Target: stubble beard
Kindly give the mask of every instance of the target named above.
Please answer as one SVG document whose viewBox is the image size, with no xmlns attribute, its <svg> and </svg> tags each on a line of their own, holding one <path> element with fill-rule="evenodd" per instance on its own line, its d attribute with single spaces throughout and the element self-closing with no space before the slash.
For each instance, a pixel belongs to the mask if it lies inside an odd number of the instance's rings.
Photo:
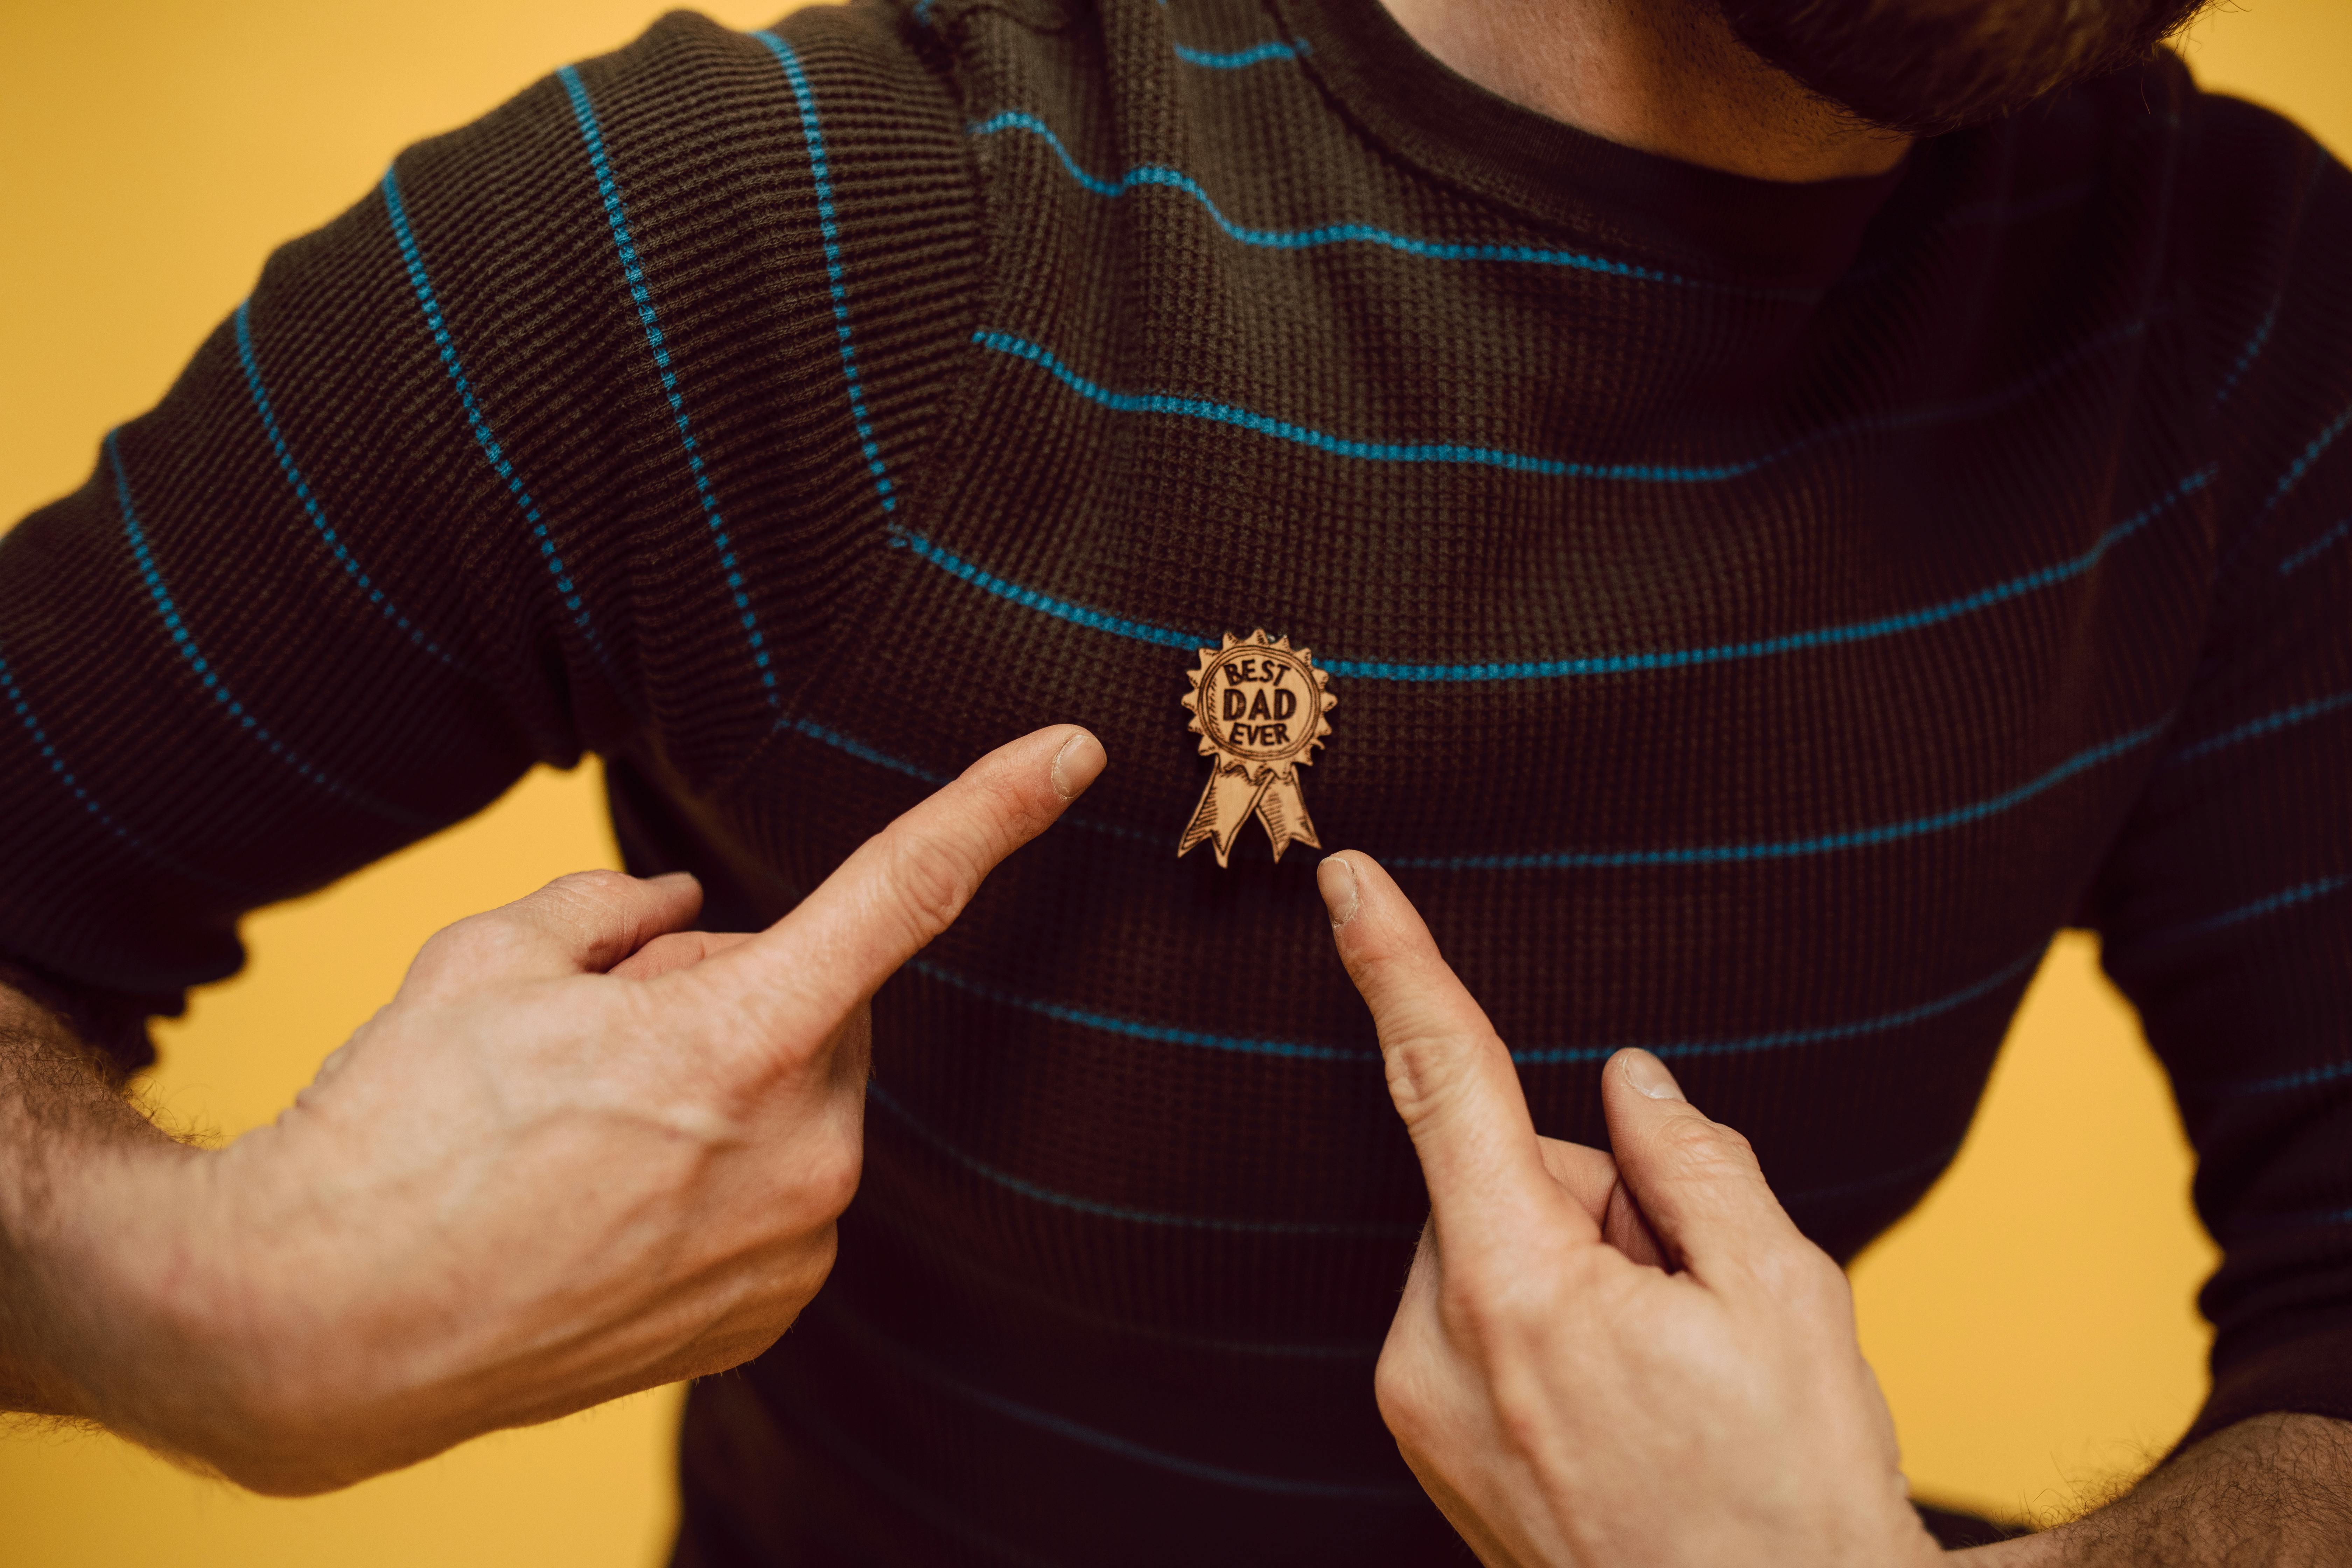
<svg viewBox="0 0 2352 1568">
<path fill-rule="evenodd" d="M 1815 93 L 1872 125 L 1914 136 L 1929 136 L 1999 118 L 2048 93 L 2147 59 L 2160 42 L 2187 25 L 2210 0 L 1717 0 L 1736 33 L 1747 46 Z"/>
</svg>

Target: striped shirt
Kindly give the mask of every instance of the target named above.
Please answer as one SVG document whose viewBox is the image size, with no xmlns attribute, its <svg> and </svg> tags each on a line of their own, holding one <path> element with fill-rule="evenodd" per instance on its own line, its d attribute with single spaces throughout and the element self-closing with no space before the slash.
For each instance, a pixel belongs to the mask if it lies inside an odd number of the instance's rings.
<svg viewBox="0 0 2352 1568">
<path fill-rule="evenodd" d="M 105 437 L 90 483 L 16 528 L 0 555 L 0 954 L 135 1065 L 147 1016 L 238 966 L 238 914 L 319 885 L 482 806 L 531 764 L 601 754 L 631 868 L 697 870 L 721 927 L 771 921 L 882 824 L 1002 738 L 1055 720 L 1091 725 L 1114 765 L 1061 826 L 1003 867 L 961 923 L 877 998 L 866 1165 L 830 1285 L 775 1350 L 688 1403 L 682 1562 L 1119 1564 L 1462 1560 L 1377 1418 L 1370 1373 L 1426 1202 L 1360 1004 L 1331 953 L 1307 853 L 1173 854 L 1208 773 L 1180 703 L 1200 647 L 1260 628 L 1312 648 L 1339 701 L 1303 794 L 1324 839 L 1382 858 L 1511 1045 L 1542 1131 L 1598 1143 L 1597 1064 L 1624 1044 L 1657 1050 L 1710 1113 L 1743 1130 L 1804 1229 L 1845 1258 L 1917 1201 L 1961 1140 L 2018 996 L 2055 930 L 2090 925 L 2171 1075 L 2200 1162 L 2196 1197 L 2226 1257 L 2202 1301 L 2219 1329 L 2203 1433 L 2263 1410 L 2352 1411 L 2352 181 L 2298 131 L 2158 63 L 1916 148 L 1882 179 L 1770 185 L 1633 153 L 1513 108 L 1443 70 L 1365 0 L 928 0 L 807 10 L 747 37 L 684 15 L 402 156 L 345 217 L 283 248 L 157 409 Z"/>
</svg>

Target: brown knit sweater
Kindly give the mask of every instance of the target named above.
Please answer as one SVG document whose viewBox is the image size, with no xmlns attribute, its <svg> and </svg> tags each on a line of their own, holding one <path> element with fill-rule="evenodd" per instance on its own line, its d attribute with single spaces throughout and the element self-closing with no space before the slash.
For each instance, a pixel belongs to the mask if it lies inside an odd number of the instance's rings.
<svg viewBox="0 0 2352 1568">
<path fill-rule="evenodd" d="M 1114 765 L 1069 821 L 1007 864 L 955 930 L 877 998 L 867 1167 L 827 1290 L 776 1350 L 689 1404 L 683 1558 L 698 1563 L 1424 1564 L 1461 1556 L 1380 1426 L 1369 1382 L 1425 1196 L 1312 891 L 1312 854 L 1173 854 L 1207 773 L 1179 703 L 1200 646 L 1260 627 L 1310 647 L 1332 677 L 1334 735 L 1302 784 L 1324 840 L 1382 857 L 1515 1048 L 1542 1131 L 1600 1142 L 1596 1065 L 1620 1044 L 1659 1050 L 1710 1113 L 1742 1129 L 1808 1233 L 1845 1258 L 1916 1202 L 1959 1142 L 2017 997 L 2053 930 L 2091 924 L 2172 1075 L 2201 1162 L 2196 1195 L 2227 1258 L 2208 1292 L 2217 1384 L 2200 1432 L 2269 1409 L 2352 1415 L 2352 181 L 2298 132 L 2159 64 L 1917 148 L 1885 179 L 1775 186 L 1626 151 L 1507 106 L 1426 58 L 1366 0 L 929 0 L 800 12 L 764 36 L 682 16 L 402 157 L 351 214 L 283 249 L 157 410 L 107 437 L 92 480 L 0 544 L 0 955 L 135 1064 L 147 1016 L 237 967 L 240 912 L 318 885 L 481 806 L 531 763 L 604 755 L 631 867 L 701 872 L 716 925 L 770 921 L 882 823 L 996 741 L 1052 720 L 1092 725 Z"/>
</svg>

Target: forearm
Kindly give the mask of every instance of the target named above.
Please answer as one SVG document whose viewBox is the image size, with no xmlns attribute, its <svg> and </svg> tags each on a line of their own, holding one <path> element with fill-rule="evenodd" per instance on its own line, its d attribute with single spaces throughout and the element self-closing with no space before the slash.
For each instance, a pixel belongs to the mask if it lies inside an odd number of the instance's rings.
<svg viewBox="0 0 2352 1568">
<path fill-rule="evenodd" d="M 1960 1554 L 1987 1568 L 2218 1568 L 2243 1564 L 2286 1568 L 2342 1563 L 2352 1550 L 2352 1424 L 2308 1415 L 2270 1415 L 2245 1420 L 2211 1436 L 2149 1475 L 2126 1496 L 2078 1520 L 2037 1535 Z"/>
<path fill-rule="evenodd" d="M 129 1342 L 148 1315 L 142 1304 L 127 1299 L 154 1258 L 129 1260 L 121 1253 L 143 1244 L 123 1226 L 136 1216 L 136 1190 L 163 1167 L 193 1157 L 139 1112 L 100 1056 L 84 1047 L 58 1016 L 0 983 L 0 1409 L 101 1421 L 136 1430 L 141 1426 L 134 1390 L 141 1356 Z"/>
</svg>

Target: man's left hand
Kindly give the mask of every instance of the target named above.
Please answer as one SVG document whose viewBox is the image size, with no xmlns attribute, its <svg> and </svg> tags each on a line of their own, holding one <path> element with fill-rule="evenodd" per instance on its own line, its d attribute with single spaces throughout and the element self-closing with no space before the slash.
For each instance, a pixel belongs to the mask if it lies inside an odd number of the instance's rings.
<svg viewBox="0 0 2352 1568">
<path fill-rule="evenodd" d="M 1603 1104 L 1614 1155 L 1538 1137 L 1506 1046 L 1442 957 L 1412 906 L 1370 858 L 1351 851 L 1326 859 L 1318 873 L 1340 957 L 1373 1013 L 1391 1093 L 1424 1168 L 1432 1213 L 1377 1370 L 1378 1404 L 1405 1458 L 1432 1497 L 1489 1568 L 1742 1563 L 1743 1568 L 1897 1568 L 1943 1560 L 1907 1501 L 1889 1411 L 1857 1343 L 1850 1289 L 1838 1265 L 1801 1234 L 1767 1187 L 1747 1140 L 1689 1106 L 1664 1064 L 1644 1051 L 1620 1051 L 1603 1067 Z"/>
</svg>

